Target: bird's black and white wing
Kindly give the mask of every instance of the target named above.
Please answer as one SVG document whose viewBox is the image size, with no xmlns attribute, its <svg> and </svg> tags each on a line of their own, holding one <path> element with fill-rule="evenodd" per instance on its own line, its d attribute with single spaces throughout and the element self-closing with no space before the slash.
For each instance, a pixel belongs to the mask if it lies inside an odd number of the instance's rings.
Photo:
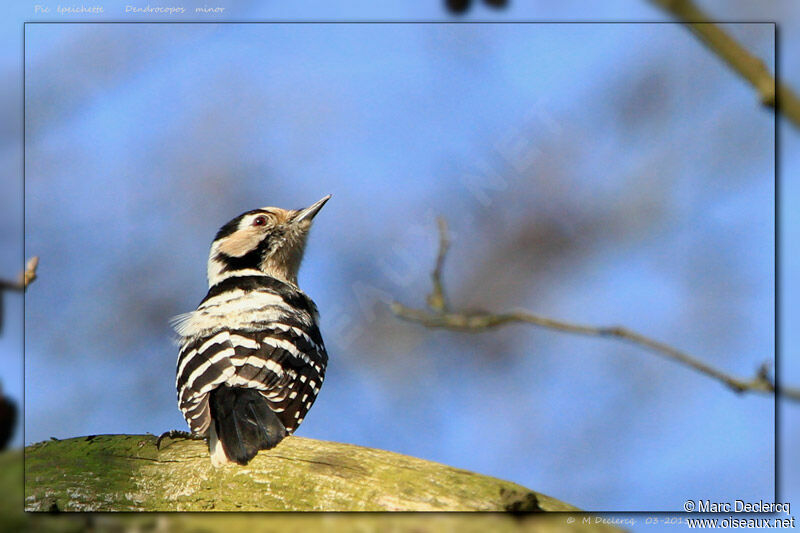
<svg viewBox="0 0 800 533">
<path fill-rule="evenodd" d="M 268 277 L 248 276 L 229 279 L 212 288 L 196 311 L 180 318 L 176 328 L 181 337 L 176 383 L 179 395 L 179 406 L 194 433 L 207 434 L 212 418 L 209 394 L 221 386 L 255 390 L 265 399 L 288 433 L 292 433 L 303 420 L 319 392 L 325 373 L 327 354 L 317 326 L 316 307 L 300 290 Z"/>
</svg>

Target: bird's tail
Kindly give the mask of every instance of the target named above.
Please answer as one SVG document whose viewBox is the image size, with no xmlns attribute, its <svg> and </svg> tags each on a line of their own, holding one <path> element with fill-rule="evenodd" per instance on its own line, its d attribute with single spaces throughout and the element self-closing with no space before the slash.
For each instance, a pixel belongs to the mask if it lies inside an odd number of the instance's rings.
<svg viewBox="0 0 800 533">
<path fill-rule="evenodd" d="M 274 448 L 287 434 L 286 429 L 265 399 L 257 390 L 223 385 L 211 392 L 209 400 L 212 420 L 209 437 L 209 447 L 213 465 L 218 466 L 231 461 L 245 466 L 260 450 Z"/>
</svg>

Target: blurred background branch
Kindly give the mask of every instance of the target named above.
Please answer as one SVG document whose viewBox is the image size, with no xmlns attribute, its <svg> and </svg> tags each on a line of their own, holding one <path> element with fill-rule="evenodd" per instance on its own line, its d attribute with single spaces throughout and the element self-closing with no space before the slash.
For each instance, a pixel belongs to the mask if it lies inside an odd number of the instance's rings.
<svg viewBox="0 0 800 533">
<path fill-rule="evenodd" d="M 2 292 L 8 290 L 18 292 L 24 292 L 29 284 L 36 279 L 36 270 L 38 266 L 39 258 L 35 255 L 27 262 L 24 270 L 15 281 L 0 279 L 0 333 L 2 332 L 4 321 L 4 308 Z"/>
<path fill-rule="evenodd" d="M 793 123 L 796 127 L 800 127 L 800 100 L 789 87 L 778 83 L 776 99 L 776 84 L 775 80 L 762 60 L 752 54 L 719 26 L 711 21 L 706 13 L 690 0 L 651 0 L 683 23 L 712 51 L 755 88 L 763 105 L 775 109 Z"/>
<path fill-rule="evenodd" d="M 2 385 L 0 385 L 0 450 L 5 450 L 13 435 L 17 424 L 18 412 L 16 402 L 4 395 Z M 22 292 L 36 279 L 36 267 L 39 266 L 39 258 L 33 255 L 25 265 L 25 270 L 20 273 L 19 278 L 15 281 L 0 279 L 0 332 L 3 332 L 3 298 L 2 291 L 8 290 Z"/>
<path fill-rule="evenodd" d="M 472 4 L 471 0 L 445 0 L 445 5 L 448 10 L 455 15 L 463 15 L 469 10 Z M 508 0 L 484 0 L 484 4 L 490 8 L 497 9 L 501 9 L 507 7 L 508 3 Z"/>
<path fill-rule="evenodd" d="M 427 298 L 429 309 L 413 309 L 397 302 L 391 304 L 392 312 L 401 319 L 421 324 L 427 327 L 469 332 L 479 332 L 515 323 L 523 323 L 563 332 L 584 335 L 615 338 L 628 341 L 657 354 L 677 362 L 719 381 L 737 393 L 752 392 L 775 394 L 775 383 L 769 377 L 769 362 L 762 364 L 753 378 L 740 378 L 719 370 L 692 356 L 665 343 L 653 339 L 621 326 L 601 327 L 577 324 L 532 314 L 526 311 L 518 310 L 502 313 L 492 313 L 483 311 L 467 312 L 454 312 L 449 309 L 441 278 L 443 266 L 450 243 L 446 222 L 440 216 L 438 220 L 439 234 L 439 248 L 435 267 L 432 274 L 433 284 L 432 292 Z M 784 387 L 780 389 L 781 396 L 800 402 L 800 389 Z"/>
<path fill-rule="evenodd" d="M 3 394 L 2 386 L 0 383 L 0 450 L 6 449 L 14 433 L 18 417 L 18 409 L 15 402 Z M 0 291 L 10 290 L 23 292 L 36 277 L 36 271 L 39 260 L 37 256 L 33 256 L 26 264 L 25 268 L 16 281 L 0 280 Z M 3 299 L 1 291 L 0 293 L 0 332 L 2 332 L 3 320 Z"/>
<path fill-rule="evenodd" d="M 715 54 L 755 88 L 763 105 L 776 110 L 790 120 L 796 127 L 800 127 L 800 98 L 785 84 L 778 84 L 776 98 L 776 81 L 763 61 L 751 53 L 718 25 L 711 20 L 708 15 L 691 0 L 650 0 L 684 24 Z M 445 0 L 445 5 L 450 12 L 456 15 L 462 15 L 472 6 L 470 0 Z M 498 8 L 508 6 L 506 1 L 485 1 L 488 6 Z"/>
<path fill-rule="evenodd" d="M 12 281 L 0 279 L 0 289 L 7 290 L 24 291 L 30 283 L 36 279 L 36 270 L 38 266 L 39 258 L 34 255 L 26 264 L 25 270 L 21 273 L 16 281 Z"/>
</svg>

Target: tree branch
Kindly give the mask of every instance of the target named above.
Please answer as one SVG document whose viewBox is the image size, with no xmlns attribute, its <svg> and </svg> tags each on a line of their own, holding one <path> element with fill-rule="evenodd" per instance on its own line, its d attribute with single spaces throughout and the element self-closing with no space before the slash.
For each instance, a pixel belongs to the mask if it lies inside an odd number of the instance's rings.
<svg viewBox="0 0 800 533">
<path fill-rule="evenodd" d="M 208 447 L 204 442 L 180 438 L 166 438 L 158 448 L 154 435 L 98 435 L 38 443 L 25 448 L 25 511 L 206 511 L 506 511 L 529 512 L 552 511 L 579 511 L 576 507 L 511 482 L 384 450 L 290 436 L 274 449 L 260 452 L 246 467 L 236 465 L 214 468 L 209 460 Z M 0 454 L 0 467 L 5 455 Z"/>
<path fill-rule="evenodd" d="M 756 89 L 762 104 L 777 110 L 792 122 L 796 127 L 800 127 L 800 98 L 785 84 L 778 84 L 776 99 L 775 80 L 762 60 L 752 54 L 716 24 L 712 23 L 708 16 L 690 0 L 651 0 L 684 24 L 713 52 Z"/>
<path fill-rule="evenodd" d="M 4 319 L 3 291 L 9 290 L 19 292 L 24 292 L 29 284 L 36 279 L 36 271 L 39 260 L 37 255 L 28 260 L 25 270 L 20 274 L 17 281 L 12 281 L 0 279 L 0 333 L 2 332 Z"/>
<path fill-rule="evenodd" d="M 450 240 L 446 220 L 442 217 L 438 217 L 437 222 L 439 230 L 439 250 L 437 256 L 435 267 L 431 275 L 432 281 L 432 291 L 427 298 L 427 303 L 430 308 L 438 312 L 442 312 L 446 310 L 448 305 L 445 299 L 444 288 L 441 280 L 443 267 L 445 258 L 450 246 Z"/>
<path fill-rule="evenodd" d="M 421 324 L 427 327 L 469 332 L 478 332 L 515 323 L 523 323 L 563 332 L 590 336 L 609 337 L 627 341 L 635 344 L 667 359 L 672 360 L 719 381 L 737 393 L 752 392 L 767 394 L 775 394 L 775 384 L 769 377 L 769 363 L 762 364 L 754 376 L 748 379 L 737 377 L 717 369 L 694 357 L 665 343 L 653 339 L 624 327 L 617 326 L 601 327 L 577 324 L 532 314 L 521 309 L 503 313 L 475 312 L 452 312 L 447 305 L 441 279 L 442 267 L 450 243 L 445 222 L 439 218 L 440 244 L 435 268 L 432 274 L 433 282 L 433 291 L 427 298 L 430 309 L 418 309 L 410 308 L 397 302 L 391 304 L 391 311 L 401 319 Z M 780 387 L 780 395 L 791 400 L 800 401 L 800 389 Z"/>
<path fill-rule="evenodd" d="M 39 261 L 38 256 L 33 256 L 26 264 L 26 268 L 19 276 L 17 281 L 12 281 L 0 279 L 0 290 L 11 290 L 21 292 L 25 291 L 28 285 L 35 280 L 37 276 L 36 271 Z"/>
</svg>

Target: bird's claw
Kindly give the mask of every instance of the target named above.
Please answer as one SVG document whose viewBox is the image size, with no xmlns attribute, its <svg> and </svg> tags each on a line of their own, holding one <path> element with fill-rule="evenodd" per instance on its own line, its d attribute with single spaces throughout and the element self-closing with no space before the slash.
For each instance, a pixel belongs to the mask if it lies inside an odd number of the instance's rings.
<svg viewBox="0 0 800 533">
<path fill-rule="evenodd" d="M 160 450 L 160 445 L 161 441 L 165 438 L 173 439 L 180 438 L 191 440 L 205 440 L 204 436 L 196 434 L 181 430 L 169 430 L 169 431 L 162 433 L 157 439 L 155 444 L 156 448 Z"/>
</svg>

